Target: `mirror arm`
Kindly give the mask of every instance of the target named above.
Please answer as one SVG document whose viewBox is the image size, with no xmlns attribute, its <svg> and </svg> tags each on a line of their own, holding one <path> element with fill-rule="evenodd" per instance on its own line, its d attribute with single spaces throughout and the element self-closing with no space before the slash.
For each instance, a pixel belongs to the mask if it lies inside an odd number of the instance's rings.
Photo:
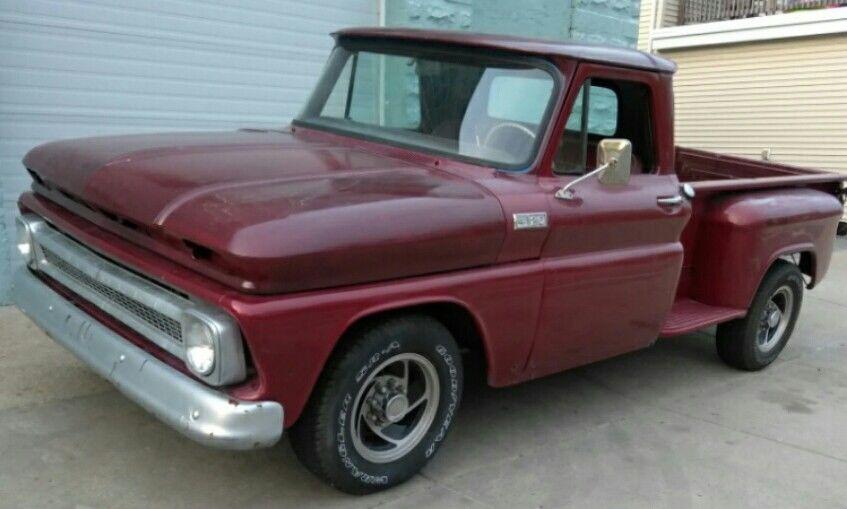
<svg viewBox="0 0 847 509">
<path fill-rule="evenodd" d="M 613 158 L 608 162 L 598 167 L 592 171 L 573 180 L 560 189 L 555 194 L 556 198 L 564 200 L 574 200 L 576 197 L 573 188 L 578 184 L 584 181 L 599 175 L 607 169 L 615 167 L 618 161 Z"/>
</svg>

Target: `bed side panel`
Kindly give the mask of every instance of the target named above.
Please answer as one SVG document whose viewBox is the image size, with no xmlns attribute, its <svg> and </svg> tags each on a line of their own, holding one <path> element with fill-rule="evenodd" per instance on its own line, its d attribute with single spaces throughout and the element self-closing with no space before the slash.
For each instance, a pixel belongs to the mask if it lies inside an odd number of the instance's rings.
<svg viewBox="0 0 847 509">
<path fill-rule="evenodd" d="M 822 278 L 828 268 L 835 232 L 842 208 L 840 202 L 830 194 L 810 189 L 775 189 L 728 195 L 714 195 L 704 208 L 695 252 L 690 293 L 694 299 L 709 305 L 748 309 L 755 292 L 766 271 L 776 259 L 783 255 L 795 252 L 811 252 L 813 259 L 813 285 Z"/>
<path fill-rule="evenodd" d="M 690 182 L 720 180 L 799 176 L 806 175 L 817 175 L 823 173 L 816 170 L 769 161 L 757 160 L 736 156 L 695 149 L 680 147 L 676 147 L 676 167 L 678 176 L 682 182 Z"/>
</svg>

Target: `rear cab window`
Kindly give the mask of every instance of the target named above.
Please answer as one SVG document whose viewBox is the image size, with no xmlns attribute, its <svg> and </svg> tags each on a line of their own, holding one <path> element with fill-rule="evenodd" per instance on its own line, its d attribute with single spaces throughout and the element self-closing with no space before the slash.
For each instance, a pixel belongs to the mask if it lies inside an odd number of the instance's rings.
<svg viewBox="0 0 847 509">
<path fill-rule="evenodd" d="M 554 87 L 552 80 L 541 77 L 497 76 L 491 82 L 487 111 L 488 117 L 527 124 L 536 124 L 543 116 Z"/>
<path fill-rule="evenodd" d="M 580 175 L 595 169 L 596 149 L 600 141 L 607 138 L 627 138 L 633 145 L 633 173 L 651 173 L 655 167 L 655 149 L 653 144 L 651 111 L 652 103 L 649 87 L 645 84 L 632 81 L 597 79 L 589 79 L 583 83 L 569 115 L 554 158 L 554 173 L 562 175 Z"/>
</svg>

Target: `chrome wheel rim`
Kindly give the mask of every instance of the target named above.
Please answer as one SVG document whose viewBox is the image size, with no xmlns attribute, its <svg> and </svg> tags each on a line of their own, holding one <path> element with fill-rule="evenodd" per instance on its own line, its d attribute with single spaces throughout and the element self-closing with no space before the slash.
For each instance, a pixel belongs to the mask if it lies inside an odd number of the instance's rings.
<svg viewBox="0 0 847 509">
<path fill-rule="evenodd" d="M 418 445 L 429 430 L 437 411 L 440 394 L 440 386 L 436 368 L 428 359 L 416 353 L 402 353 L 389 358 L 377 367 L 363 383 L 354 401 L 350 430 L 354 449 L 365 460 L 375 463 L 388 463 L 402 458 Z"/>
<path fill-rule="evenodd" d="M 757 336 L 757 347 L 763 353 L 768 353 L 782 340 L 792 315 L 794 303 L 794 295 L 792 289 L 787 285 L 779 288 L 773 293 L 765 307 L 760 318 L 759 326 Z"/>
</svg>

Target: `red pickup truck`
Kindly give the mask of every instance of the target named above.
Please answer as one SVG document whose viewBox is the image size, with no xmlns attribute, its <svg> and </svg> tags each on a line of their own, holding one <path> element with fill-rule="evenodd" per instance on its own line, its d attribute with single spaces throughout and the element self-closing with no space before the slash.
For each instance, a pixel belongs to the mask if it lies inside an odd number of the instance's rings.
<svg viewBox="0 0 847 509">
<path fill-rule="evenodd" d="M 804 288 L 813 288 L 826 273 L 844 200 L 843 175 L 674 147 L 672 61 L 633 50 L 462 33 L 389 29 L 349 29 L 340 32 L 324 73 L 299 117 L 287 129 L 104 137 L 48 143 L 32 150 L 23 161 L 33 180 L 32 190 L 21 195 L 18 246 L 25 262 L 15 276 L 15 301 L 40 327 L 133 400 L 188 437 L 214 447 L 250 449 L 275 445 L 285 430 L 299 459 L 316 474 L 344 492 L 367 493 L 395 485 L 415 474 L 441 446 L 461 404 L 464 355 L 481 355 L 490 386 L 503 387 L 650 346 L 658 339 L 717 325 L 717 355 L 732 367 L 756 371 L 773 362 L 788 341 L 799 314 Z"/>
</svg>

